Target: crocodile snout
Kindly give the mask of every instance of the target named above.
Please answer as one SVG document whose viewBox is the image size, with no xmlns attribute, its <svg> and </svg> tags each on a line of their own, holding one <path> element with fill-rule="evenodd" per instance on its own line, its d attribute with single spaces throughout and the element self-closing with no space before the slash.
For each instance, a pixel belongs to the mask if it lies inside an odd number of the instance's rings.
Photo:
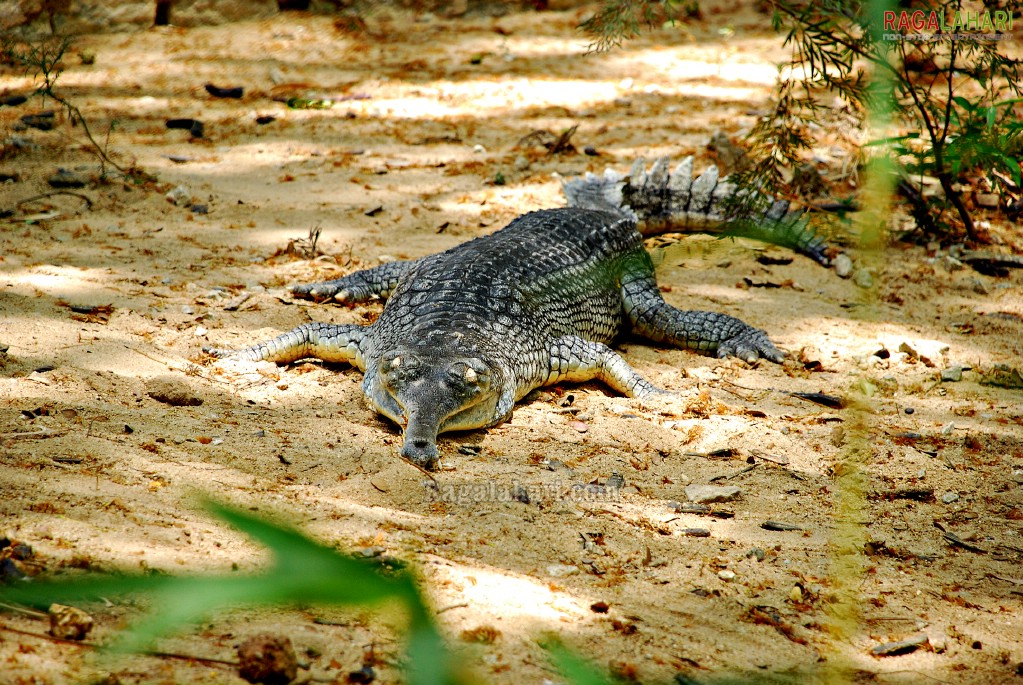
<svg viewBox="0 0 1023 685">
<path fill-rule="evenodd" d="M 401 448 L 401 455 L 413 463 L 424 468 L 432 469 L 437 467 L 438 454 L 437 449 L 437 439 L 431 440 L 425 438 L 409 436 L 407 432 L 405 434 L 405 443 Z"/>
<path fill-rule="evenodd" d="M 417 416 L 414 412 L 410 417 L 404 435 L 404 442 L 400 452 L 403 457 L 413 463 L 427 469 L 434 469 L 437 465 L 439 454 L 436 439 L 440 422 L 435 417 L 433 421 L 424 421 L 424 417 Z"/>
</svg>

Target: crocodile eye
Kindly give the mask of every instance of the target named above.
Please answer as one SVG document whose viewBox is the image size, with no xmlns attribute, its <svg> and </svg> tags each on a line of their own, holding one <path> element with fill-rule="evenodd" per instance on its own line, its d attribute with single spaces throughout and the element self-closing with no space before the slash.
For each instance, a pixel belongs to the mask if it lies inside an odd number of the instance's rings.
<svg viewBox="0 0 1023 685">
<path fill-rule="evenodd" d="M 471 367 L 466 367 L 464 374 L 464 378 L 467 383 L 474 384 L 478 383 L 478 376 L 475 370 Z"/>
<path fill-rule="evenodd" d="M 390 368 L 397 368 L 401 366 L 402 359 L 400 355 L 396 355 L 390 362 Z"/>
</svg>

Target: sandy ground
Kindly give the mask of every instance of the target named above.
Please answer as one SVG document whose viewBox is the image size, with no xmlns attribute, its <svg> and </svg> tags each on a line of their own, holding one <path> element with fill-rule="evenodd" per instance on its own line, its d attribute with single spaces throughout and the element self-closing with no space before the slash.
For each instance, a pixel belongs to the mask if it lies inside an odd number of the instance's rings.
<svg viewBox="0 0 1023 685">
<path fill-rule="evenodd" d="M 242 346 L 308 321 L 371 321 L 381 305 L 341 307 L 292 300 L 286 285 L 330 278 L 392 258 L 418 257 L 493 231 L 524 211 L 561 204 L 558 177 L 629 166 L 636 156 L 696 154 L 699 169 L 715 160 L 705 144 L 717 130 L 739 137 L 766 104 L 776 64 L 786 58 L 764 15 L 729 7 L 689 29 L 658 29 L 612 54 L 586 57 L 577 11 L 449 20 L 378 12 L 363 37 L 340 33 L 328 18 L 291 15 L 273 22 L 80 38 L 59 84 L 104 135 L 115 158 L 155 174 L 157 184 L 91 183 L 81 191 L 93 204 L 63 195 L 25 205 L 0 224 L 0 369 L 0 532 L 34 547 L 33 573 L 75 566 L 175 572 L 254 570 L 266 559 L 256 546 L 197 508 L 197 492 L 280 518 L 341 549 L 389 554 L 417 565 L 443 628 L 480 683 L 539 683 L 559 680 L 537 640 L 552 631 L 603 668 L 642 682 L 748 674 L 766 682 L 920 682 L 1010 682 L 1021 669 L 1023 417 L 1018 392 L 980 384 L 994 364 L 1019 365 L 1023 336 L 1020 274 L 998 279 L 960 268 L 943 253 L 893 246 L 876 261 L 872 294 L 801 257 L 783 265 L 762 265 L 758 255 L 787 256 L 777 247 L 693 238 L 657 251 L 666 298 L 679 307 L 724 311 L 765 329 L 792 355 L 786 365 L 746 365 L 626 340 L 619 349 L 646 377 L 684 398 L 659 407 L 621 398 L 596 384 L 550 388 L 521 403 L 506 426 L 443 437 L 439 491 L 397 456 L 400 433 L 363 402 L 356 370 L 314 362 L 283 368 L 210 365 L 201 345 Z M 263 631 L 290 636 L 308 669 L 299 678 L 343 679 L 375 644 L 378 682 L 398 682 L 395 617 L 313 608 L 231 612 L 163 642 L 164 649 L 230 660 L 239 641 Z M 72 683 L 113 671 L 121 683 L 242 682 L 231 668 L 145 657 L 102 663 L 87 649 L 0 631 L 0 683 Z M 0 128 L 31 143 L 0 161 L 21 180 L 0 186 L 0 209 L 42 191 L 58 165 L 94 175 L 97 167 L 77 128 L 12 132 L 16 120 L 41 105 L 0 108 Z M 838 111 L 823 131 L 820 166 L 838 196 L 854 192 L 841 172 L 857 138 Z M 738 485 L 738 499 L 712 506 L 735 514 L 722 518 L 677 511 L 689 484 Z M 557 155 L 517 142 L 535 129 L 559 133 L 575 124 L 578 155 Z M 138 609 L 95 602 L 96 641 L 114 634 Z M 830 409 L 790 396 L 793 391 L 864 397 L 859 408 Z M 875 657 L 870 648 L 924 633 L 929 643 L 907 655 Z M 625 480 L 618 493 L 582 496 L 575 487 L 617 474 Z M 152 398 L 160 382 L 202 401 L 192 407 Z M 175 116 L 202 119 L 206 138 L 164 127 Z M 202 88 L 204 83 L 247 88 L 243 99 L 212 99 Z M 44 621 L 6 612 L 3 626 L 44 633 Z M 335 99 L 330 109 L 287 109 L 281 99 Z M 307 259 L 300 241 L 319 226 L 321 257 Z M 467 644 L 463 630 L 495 628 L 491 644 Z M 29 82 L 7 69 L 0 91 L 22 92 Z M 967 366 L 960 382 L 937 382 L 941 369 Z M 193 202 L 174 206 L 163 195 L 183 185 Z M 1002 217 L 991 216 L 992 232 L 1019 241 Z M 795 524 L 802 530 L 766 531 L 766 520 Z M 509 497 L 516 485 L 529 490 L 529 504 Z"/>
</svg>

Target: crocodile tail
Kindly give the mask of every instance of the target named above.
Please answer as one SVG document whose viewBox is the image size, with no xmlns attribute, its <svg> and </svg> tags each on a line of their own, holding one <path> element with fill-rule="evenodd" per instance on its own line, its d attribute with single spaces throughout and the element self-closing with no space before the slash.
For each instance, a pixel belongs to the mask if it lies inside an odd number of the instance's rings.
<svg viewBox="0 0 1023 685">
<path fill-rule="evenodd" d="M 670 231 L 711 233 L 752 238 L 791 249 L 807 256 L 825 266 L 829 265 L 826 242 L 809 227 L 805 211 L 790 211 L 790 204 L 783 200 L 775 201 L 753 190 L 739 189 L 725 178 L 721 180 L 717 167 L 712 165 L 698 177 L 693 176 L 693 157 L 686 157 L 670 174 L 667 157 L 658 158 L 648 171 L 643 158 L 637 159 L 627 177 L 608 169 L 602 177 L 591 174 L 564 182 L 563 189 L 570 206 L 616 212 L 637 220 L 644 235 L 653 235 Z"/>
</svg>

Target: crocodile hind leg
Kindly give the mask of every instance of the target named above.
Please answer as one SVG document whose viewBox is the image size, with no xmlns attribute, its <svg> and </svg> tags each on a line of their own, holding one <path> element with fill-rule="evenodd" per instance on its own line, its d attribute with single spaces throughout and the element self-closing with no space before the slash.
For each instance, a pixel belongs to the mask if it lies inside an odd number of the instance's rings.
<svg viewBox="0 0 1023 685">
<path fill-rule="evenodd" d="M 755 328 L 736 318 L 722 313 L 703 311 L 687 311 L 676 309 L 664 301 L 652 274 L 639 274 L 622 284 L 623 308 L 636 333 L 659 342 L 666 342 L 674 346 L 714 353 L 719 357 L 735 356 L 751 363 L 762 357 L 777 363 L 784 361 L 785 353 L 774 345 L 763 330 Z"/>
<path fill-rule="evenodd" d="M 253 361 L 270 361 L 280 363 L 287 363 L 310 357 L 330 362 L 347 362 L 362 370 L 366 369 L 362 347 L 366 337 L 366 327 L 354 324 L 340 325 L 317 322 L 305 324 L 272 339 L 241 350 L 231 350 L 204 346 L 203 351 L 219 358 L 229 358 Z"/>
<path fill-rule="evenodd" d="M 629 397 L 644 398 L 667 393 L 643 378 L 618 354 L 602 343 L 586 340 L 577 336 L 567 335 L 556 340 L 549 350 L 549 368 L 547 377 L 541 380 L 541 385 L 548 385 L 564 381 L 577 382 L 595 379 L 600 380 L 615 390 Z"/>
<path fill-rule="evenodd" d="M 367 301 L 375 296 L 385 298 L 389 296 L 402 276 L 412 268 L 418 260 L 389 262 L 376 267 L 355 272 L 338 279 L 294 286 L 291 291 L 294 295 L 320 301 L 332 298 L 343 303 Z"/>
</svg>

